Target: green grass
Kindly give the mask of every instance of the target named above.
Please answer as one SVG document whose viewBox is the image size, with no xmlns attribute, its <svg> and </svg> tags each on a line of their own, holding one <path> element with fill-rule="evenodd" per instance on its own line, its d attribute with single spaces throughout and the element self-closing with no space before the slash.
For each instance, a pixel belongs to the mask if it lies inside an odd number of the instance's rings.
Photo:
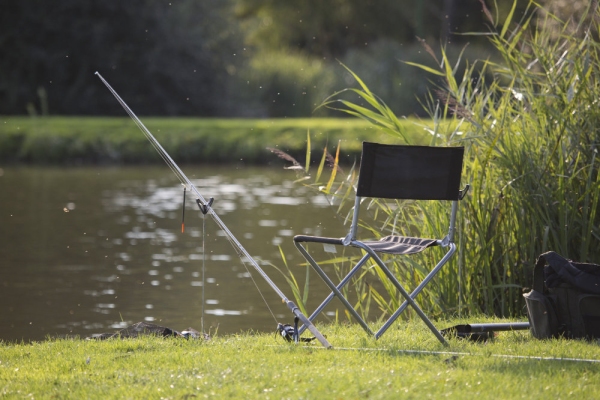
<svg viewBox="0 0 600 400">
<path fill-rule="evenodd" d="M 61 339 L 27 344 L 0 344 L 0 398 L 326 398 L 330 399 L 345 398 L 513 398 L 594 398 L 600 388 L 600 364 L 587 361 L 552 360 L 551 358 L 574 358 L 600 361 L 600 349 L 596 343 L 560 340 L 540 341 L 531 338 L 527 331 L 501 332 L 494 341 L 483 344 L 453 339 L 449 348 L 442 347 L 421 322 L 415 320 L 390 331 L 378 341 L 366 336 L 359 326 L 328 325 L 321 328 L 335 348 L 327 351 L 317 344 L 301 346 L 286 343 L 280 338 L 268 333 L 246 333 L 228 336 L 218 336 L 209 341 L 177 339 L 143 338 L 99 342 Z M 445 326 L 465 321 L 446 321 Z"/>
<path fill-rule="evenodd" d="M 277 147 L 295 157 L 302 159 L 305 152 L 307 132 L 311 133 L 311 141 L 314 148 L 322 149 L 327 143 L 332 150 L 341 139 L 345 158 L 350 163 L 359 157 L 362 140 L 389 142 L 395 140 L 365 121 L 353 119 L 218 119 L 141 117 L 144 123 L 177 163 L 236 163 L 242 160 L 247 163 L 264 164 L 277 159 L 265 147 Z M 0 121 L 0 163 L 12 162 L 46 164 L 111 163 L 163 163 L 161 159 L 142 133 L 128 117 L 27 117 L 1 116 Z M 424 128 L 418 120 L 402 120 L 402 128 L 409 136 L 420 137 Z"/>
</svg>

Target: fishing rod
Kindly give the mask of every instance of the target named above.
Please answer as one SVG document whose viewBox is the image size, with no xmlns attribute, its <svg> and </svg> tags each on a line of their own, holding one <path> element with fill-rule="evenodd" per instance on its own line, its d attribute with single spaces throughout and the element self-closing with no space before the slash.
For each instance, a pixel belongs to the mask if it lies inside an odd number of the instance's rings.
<svg viewBox="0 0 600 400">
<path fill-rule="evenodd" d="M 207 201 L 174 161 L 152 134 L 118 94 L 98 72 L 95 73 L 109 90 L 143 133 L 168 166 L 178 178 L 186 190 L 192 192 L 196 197 L 196 201 L 202 213 L 210 215 L 220 228 L 224 231 L 230 242 L 239 253 L 238 255 L 246 259 L 276 293 L 297 318 L 304 324 L 320 343 L 326 348 L 332 348 L 331 344 L 326 339 L 300 310 L 293 301 L 289 300 L 245 249 L 222 221 L 213 209 L 212 206 L 213 199 L 211 198 Z"/>
</svg>

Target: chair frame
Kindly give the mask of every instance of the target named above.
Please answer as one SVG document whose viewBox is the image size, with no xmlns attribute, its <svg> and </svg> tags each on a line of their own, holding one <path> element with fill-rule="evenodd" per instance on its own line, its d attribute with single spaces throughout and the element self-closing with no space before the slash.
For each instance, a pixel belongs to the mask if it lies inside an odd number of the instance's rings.
<svg viewBox="0 0 600 400">
<path fill-rule="evenodd" d="M 415 289 L 410 294 L 406 290 L 385 264 L 378 254 L 364 241 L 358 240 L 357 236 L 360 204 L 363 198 L 357 195 L 355 199 L 353 217 L 349 233 L 345 238 L 333 238 L 298 235 L 294 237 L 294 244 L 314 270 L 331 290 L 329 295 L 315 310 L 308 318 L 312 322 L 336 296 L 366 332 L 377 339 L 381 337 L 401 314 L 410 305 L 442 344 L 447 345 L 446 341 L 440 332 L 417 304 L 415 299 L 431 280 L 435 277 L 456 251 L 456 246 L 454 242 L 455 226 L 458 207 L 458 201 L 464 197 L 469 188 L 469 184 L 462 190 L 458 190 L 456 200 L 452 200 L 448 232 L 444 238 L 434 240 L 431 246 L 440 246 L 448 249 L 442 258 Z M 350 280 L 371 258 L 405 299 L 400 306 L 374 334 L 367 324 L 341 292 L 343 288 Z M 365 254 L 336 286 L 332 281 L 309 253 L 303 243 L 320 243 L 324 245 L 349 246 L 364 250 Z M 306 328 L 302 326 L 298 333 L 303 332 Z"/>
</svg>

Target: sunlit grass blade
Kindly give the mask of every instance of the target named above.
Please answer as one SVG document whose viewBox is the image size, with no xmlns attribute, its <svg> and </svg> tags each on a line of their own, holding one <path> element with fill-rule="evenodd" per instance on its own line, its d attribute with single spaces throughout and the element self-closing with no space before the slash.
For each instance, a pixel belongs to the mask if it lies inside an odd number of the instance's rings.
<svg viewBox="0 0 600 400">
<path fill-rule="evenodd" d="M 321 160 L 318 167 L 317 172 L 315 179 L 315 183 L 319 183 L 325 164 L 325 163 L 327 156 L 327 146 L 325 146 L 323 152 L 323 156 L 322 154 Z"/>
<path fill-rule="evenodd" d="M 407 61 L 402 61 L 407 65 L 408 65 L 419 68 L 425 71 L 434 75 L 445 77 L 446 75 L 442 72 L 438 70 L 428 66 L 421 64 L 413 62 Z"/>
<path fill-rule="evenodd" d="M 331 175 L 326 187 L 325 192 L 329 193 L 334 182 L 337 174 L 338 166 L 339 162 L 340 144 L 342 142 L 339 142 L 336 150 L 336 154 L 334 164 L 332 167 Z"/>
<path fill-rule="evenodd" d="M 310 168 L 311 156 L 311 146 L 310 133 L 307 129 L 307 137 L 306 154 L 305 169 L 305 173 L 309 174 L 308 173 Z"/>
<path fill-rule="evenodd" d="M 506 33 L 510 26 L 512 22 L 512 19 L 514 15 L 516 8 L 517 4 L 517 0 L 514 0 L 510 11 L 504 22 L 502 29 L 500 33 L 500 37 L 504 38 L 506 34 Z"/>
</svg>

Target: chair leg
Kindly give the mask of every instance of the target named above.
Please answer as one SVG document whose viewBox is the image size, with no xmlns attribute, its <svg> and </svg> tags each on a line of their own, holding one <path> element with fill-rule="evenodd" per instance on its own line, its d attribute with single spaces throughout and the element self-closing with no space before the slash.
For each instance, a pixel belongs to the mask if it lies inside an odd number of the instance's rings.
<svg viewBox="0 0 600 400">
<path fill-rule="evenodd" d="M 349 281 L 360 269 L 366 262 L 370 257 L 367 253 L 352 269 L 340 282 L 336 287 L 340 291 Z M 308 319 L 312 322 L 316 317 L 317 315 L 321 313 L 326 306 L 332 301 L 335 296 L 335 292 L 331 292 L 328 296 L 314 312 L 310 316 Z M 303 325 L 299 331 L 300 335 L 307 327 Z"/>
<path fill-rule="evenodd" d="M 294 243 L 298 249 L 303 255 L 309 263 L 326 284 L 344 305 L 361 326 L 368 334 L 373 335 L 373 333 L 366 323 L 358 314 L 354 308 L 342 294 L 336 286 L 319 266 L 316 262 L 305 249 L 304 247 L 297 243 Z"/>
<path fill-rule="evenodd" d="M 409 296 L 414 300 L 417 296 L 441 269 L 455 252 L 456 250 L 456 246 L 454 243 L 450 243 L 450 248 L 444 256 L 438 263 L 436 266 L 423 280 L 414 290 Z M 377 339 L 382 336 L 408 306 L 408 301 L 405 300 L 395 313 L 393 314 L 375 334 L 375 338 Z"/>
<path fill-rule="evenodd" d="M 412 306 L 415 311 L 436 337 L 441 343 L 447 346 L 447 342 L 440 332 L 413 299 L 396 278 L 377 255 L 376 253 L 367 246 L 355 240 L 354 244 L 368 252 L 388 278 L 400 292 L 408 304 Z"/>
<path fill-rule="evenodd" d="M 382 336 L 403 311 L 410 305 L 441 343 L 447 346 L 447 342 L 440 332 L 417 304 L 414 300 L 416 297 L 449 259 L 456 250 L 455 243 L 450 243 L 450 249 L 442 259 L 413 292 L 409 294 L 401 284 L 375 252 L 367 246 L 358 241 L 354 241 L 352 244 L 357 247 L 362 248 L 366 253 L 337 286 L 331 280 L 320 267 L 314 259 L 302 245 L 297 242 L 293 242 L 297 248 L 309 263 L 313 269 L 321 278 L 332 291 L 329 295 L 311 315 L 307 320 L 312 321 L 332 300 L 336 295 L 346 308 L 368 334 L 373 335 L 377 339 Z M 363 319 L 359 316 L 357 312 L 340 291 L 356 273 L 367 262 L 369 258 L 373 258 L 379 267 L 405 299 L 403 303 L 377 332 L 374 334 Z M 301 326 L 299 333 L 301 334 L 307 327 Z"/>
</svg>

